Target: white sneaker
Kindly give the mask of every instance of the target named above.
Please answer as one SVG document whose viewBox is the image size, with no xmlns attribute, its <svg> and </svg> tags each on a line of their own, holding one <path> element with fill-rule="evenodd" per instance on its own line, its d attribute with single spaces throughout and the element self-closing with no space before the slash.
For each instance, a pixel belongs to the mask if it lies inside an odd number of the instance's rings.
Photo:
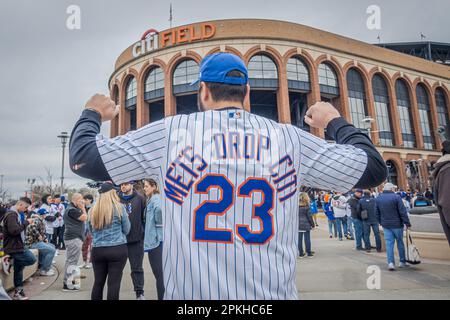
<svg viewBox="0 0 450 320">
<path fill-rule="evenodd" d="M 55 253 L 55 257 L 59 255 L 59 250 L 56 250 Z"/>
<path fill-rule="evenodd" d="M 139 295 L 141 296 L 137 297 L 137 300 L 146 300 L 145 296 L 143 295 Z"/>
<path fill-rule="evenodd" d="M 85 268 L 86 265 L 87 264 L 83 263 L 77 267 L 81 269 L 84 268 Z"/>
<path fill-rule="evenodd" d="M 39 274 L 41 275 L 39 276 L 54 276 L 55 274 L 54 270 L 53 269 L 49 269 L 51 270 L 45 271 L 41 270 Z"/>
<path fill-rule="evenodd" d="M 84 268 L 87 269 L 91 269 L 92 267 L 92 263 L 87 263 L 89 264 L 85 264 Z"/>
<path fill-rule="evenodd" d="M 390 271 L 394 271 L 395 269 L 395 265 L 393 263 L 389 263 L 388 266 L 388 270 Z"/>
<path fill-rule="evenodd" d="M 410 266 L 408 264 L 404 262 L 400 262 L 399 267 L 402 268 L 406 268 Z"/>
</svg>

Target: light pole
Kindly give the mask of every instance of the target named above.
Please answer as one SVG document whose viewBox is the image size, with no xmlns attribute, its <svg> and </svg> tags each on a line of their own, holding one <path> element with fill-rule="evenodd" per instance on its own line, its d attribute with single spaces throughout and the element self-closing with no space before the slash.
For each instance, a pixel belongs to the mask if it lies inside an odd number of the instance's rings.
<svg viewBox="0 0 450 320">
<path fill-rule="evenodd" d="M 36 180 L 35 178 L 32 178 L 27 180 L 29 185 L 30 185 L 30 196 L 32 203 L 33 201 L 33 184 L 34 184 Z"/>
<path fill-rule="evenodd" d="M 65 153 L 65 149 L 67 142 L 67 141 L 69 138 L 69 136 L 67 132 L 61 132 L 61 134 L 57 137 L 61 140 L 62 148 L 62 158 L 61 177 L 61 189 L 60 194 L 63 195 L 64 193 L 63 187 L 64 179 L 64 165 Z"/>
</svg>

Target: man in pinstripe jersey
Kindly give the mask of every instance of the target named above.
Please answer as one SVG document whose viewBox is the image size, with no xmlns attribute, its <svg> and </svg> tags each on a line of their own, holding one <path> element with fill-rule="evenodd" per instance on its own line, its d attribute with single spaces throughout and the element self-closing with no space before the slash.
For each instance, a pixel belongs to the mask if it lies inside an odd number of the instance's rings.
<svg viewBox="0 0 450 320">
<path fill-rule="evenodd" d="M 288 124 L 280 124 L 244 110 L 244 101 L 249 101 L 248 73 L 244 62 L 234 54 L 220 53 L 205 57 L 200 67 L 198 102 L 200 112 L 188 115 L 176 115 L 151 124 L 122 136 L 111 139 L 99 135 L 101 122 L 113 119 L 119 108 L 106 96 L 96 95 L 91 98 L 72 132 L 70 144 L 70 163 L 73 171 L 80 176 L 97 180 L 112 180 L 115 184 L 154 176 L 164 188 L 163 201 L 164 238 L 163 259 L 165 290 L 165 299 L 298 299 L 296 285 L 297 193 L 300 185 L 315 188 L 346 192 L 354 187 L 365 188 L 377 186 L 385 180 L 387 173 L 384 161 L 367 136 L 343 119 L 332 105 L 319 102 L 309 108 L 304 121 L 314 128 L 324 128 L 337 143 L 330 143 Z"/>
</svg>

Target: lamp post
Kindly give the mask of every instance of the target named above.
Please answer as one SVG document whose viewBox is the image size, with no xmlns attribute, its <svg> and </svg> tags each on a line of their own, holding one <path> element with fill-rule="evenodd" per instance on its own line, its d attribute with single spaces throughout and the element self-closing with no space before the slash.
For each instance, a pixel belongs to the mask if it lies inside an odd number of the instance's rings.
<svg viewBox="0 0 450 320">
<path fill-rule="evenodd" d="M 61 134 L 57 137 L 61 140 L 62 148 L 62 157 L 61 176 L 61 187 L 60 194 L 63 195 L 64 193 L 63 187 L 64 179 L 64 171 L 65 149 L 69 136 L 67 132 L 61 132 Z"/>
<path fill-rule="evenodd" d="M 27 179 L 27 181 L 30 186 L 30 196 L 32 203 L 33 201 L 33 186 L 36 180 L 35 178 L 31 178 Z"/>
</svg>

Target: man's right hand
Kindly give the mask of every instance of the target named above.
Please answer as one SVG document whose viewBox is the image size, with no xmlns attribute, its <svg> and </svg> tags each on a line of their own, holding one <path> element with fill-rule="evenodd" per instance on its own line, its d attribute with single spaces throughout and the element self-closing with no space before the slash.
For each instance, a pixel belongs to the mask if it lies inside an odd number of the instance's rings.
<svg viewBox="0 0 450 320">
<path fill-rule="evenodd" d="M 334 106 L 329 103 L 325 102 L 316 102 L 313 106 L 309 107 L 304 118 L 306 123 L 310 126 L 316 128 L 323 129 L 327 128 L 328 124 L 334 119 L 340 117 L 340 113 Z"/>
<path fill-rule="evenodd" d="M 91 109 L 97 111 L 101 116 L 101 121 L 104 122 L 112 120 L 119 112 L 119 106 L 116 106 L 115 102 L 109 97 L 102 94 L 96 94 L 90 98 L 86 104 L 86 109 Z"/>
</svg>

